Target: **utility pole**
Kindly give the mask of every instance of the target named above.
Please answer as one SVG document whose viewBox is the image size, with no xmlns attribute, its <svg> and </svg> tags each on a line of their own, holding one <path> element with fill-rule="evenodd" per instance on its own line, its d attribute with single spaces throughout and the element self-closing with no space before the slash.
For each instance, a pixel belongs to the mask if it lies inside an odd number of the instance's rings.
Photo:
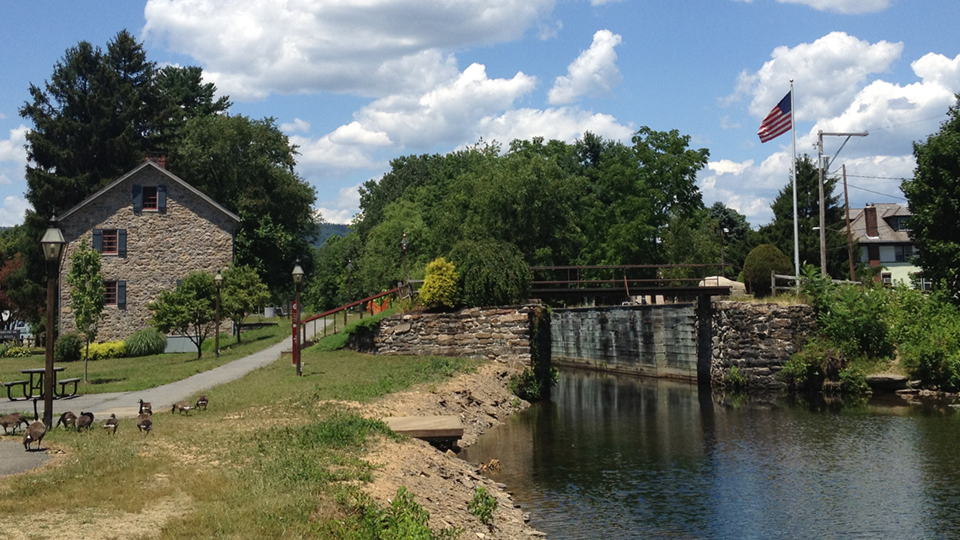
<svg viewBox="0 0 960 540">
<path fill-rule="evenodd" d="M 826 259 L 826 246 L 825 207 L 824 179 L 826 172 L 826 167 L 823 157 L 823 136 L 839 136 L 848 138 L 843 142 L 844 146 L 851 136 L 865 137 L 869 134 L 865 132 L 852 133 L 824 132 L 822 130 L 818 132 L 818 140 L 817 144 L 818 152 L 819 188 L 819 217 L 820 239 L 821 272 L 822 276 L 827 276 Z"/>
<path fill-rule="evenodd" d="M 853 257 L 852 240 L 850 213 L 847 184 L 845 164 L 842 167 L 844 190 L 847 240 L 848 244 L 848 251 L 850 271 L 850 281 L 856 281 L 855 276 L 854 261 Z"/>
</svg>

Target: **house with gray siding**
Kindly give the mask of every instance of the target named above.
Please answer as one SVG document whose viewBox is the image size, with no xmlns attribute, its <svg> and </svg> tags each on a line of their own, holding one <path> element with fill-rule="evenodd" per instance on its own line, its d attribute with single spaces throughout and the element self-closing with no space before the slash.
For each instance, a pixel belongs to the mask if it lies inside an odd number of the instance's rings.
<svg viewBox="0 0 960 540">
<path fill-rule="evenodd" d="M 194 270 L 215 273 L 233 263 L 235 234 L 241 219 L 154 161 L 145 162 L 56 218 L 67 242 L 60 274 L 59 312 L 61 333 L 76 331 L 66 275 L 70 272 L 72 254 L 82 242 L 102 253 L 102 271 L 105 280 L 106 300 L 98 336 L 100 342 L 120 340 L 149 325 L 151 313 L 146 307 L 163 291 L 175 288 L 178 281 Z"/>
<path fill-rule="evenodd" d="M 921 277 L 922 269 L 914 264 L 913 259 L 915 252 L 913 241 L 910 237 L 910 221 L 911 214 L 907 206 L 895 203 L 867 204 L 863 209 L 850 209 L 851 229 L 853 239 L 860 247 L 860 261 L 866 263 L 873 268 L 881 268 L 878 279 L 887 285 L 911 285 L 913 276 Z M 929 284 L 920 280 L 925 287 Z"/>
</svg>

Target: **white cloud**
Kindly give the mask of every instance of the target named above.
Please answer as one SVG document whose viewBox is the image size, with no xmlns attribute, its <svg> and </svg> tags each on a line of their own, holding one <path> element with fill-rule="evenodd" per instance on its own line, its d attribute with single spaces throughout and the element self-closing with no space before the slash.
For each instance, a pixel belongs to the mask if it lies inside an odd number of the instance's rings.
<svg viewBox="0 0 960 540">
<path fill-rule="evenodd" d="M 779 47 L 772 52 L 772 59 L 754 73 L 742 72 L 739 77 L 736 92 L 727 98 L 728 102 L 747 96 L 753 96 L 748 111 L 755 116 L 762 118 L 789 91 L 789 80 L 795 80 L 795 111 L 797 120 L 814 120 L 821 117 L 838 114 L 847 106 L 867 79 L 868 75 L 887 71 L 892 63 L 900 58 L 904 43 L 890 43 L 883 40 L 873 45 L 842 32 L 833 32 L 811 43 L 804 43 L 793 48 Z"/>
<path fill-rule="evenodd" d="M 14 129 L 10 130 L 10 137 L 6 140 L 0 140 L 0 163 L 7 161 L 11 161 L 16 165 L 25 167 L 27 159 L 26 150 L 24 146 L 26 142 L 26 135 L 28 128 L 22 124 Z"/>
<path fill-rule="evenodd" d="M 473 128 L 479 120 L 497 112 L 510 109 L 515 100 L 533 90 L 537 80 L 520 72 L 510 79 L 488 79 L 484 65 L 474 64 L 466 69 L 454 80 L 422 95 L 395 95 L 375 101 L 354 114 L 360 127 L 368 131 L 385 133 L 391 141 L 403 147 L 429 148 L 437 144 L 468 139 L 473 134 Z"/>
<path fill-rule="evenodd" d="M 365 0 L 270 1 L 258 0 L 148 0 L 145 9 L 144 37 L 165 42 L 168 49 L 194 57 L 222 92 L 236 99 L 258 99 L 273 93 L 295 93 L 328 91 L 377 96 L 408 90 L 420 91 L 450 74 L 450 59 L 438 51 L 517 40 L 552 12 L 555 0 Z M 412 71 L 401 67 L 417 66 Z"/>
<path fill-rule="evenodd" d="M 284 123 L 280 124 L 280 129 L 288 134 L 297 131 L 308 132 L 310 128 L 310 123 L 299 118 L 295 118 L 292 123 Z"/>
<path fill-rule="evenodd" d="M 891 0 L 776 0 L 780 3 L 803 4 L 818 10 L 846 14 L 854 14 L 880 12 L 888 8 L 891 4 Z M 734 0 L 746 3 L 752 3 L 754 0 Z"/>
<path fill-rule="evenodd" d="M 2 207 L 0 207 L 0 226 L 13 226 L 23 223 L 26 210 L 31 208 L 30 204 L 24 199 L 14 196 L 9 196 L 4 199 Z"/>
<path fill-rule="evenodd" d="M 891 0 L 776 0 L 780 3 L 799 4 L 808 6 L 818 10 L 846 14 L 850 14 L 873 13 L 882 11 L 888 8 L 891 4 Z"/>
<path fill-rule="evenodd" d="M 748 160 L 742 163 L 738 163 L 733 161 L 724 159 L 716 162 L 708 162 L 708 169 L 717 173 L 718 174 L 728 174 L 739 175 L 754 164 L 754 160 Z"/>
<path fill-rule="evenodd" d="M 591 0 L 590 2 L 592 6 L 598 6 L 612 3 L 616 3 L 624 0 Z"/>
<path fill-rule="evenodd" d="M 568 75 L 556 77 L 553 88 L 548 92 L 548 100 L 551 105 L 558 105 L 570 103 L 581 96 L 600 94 L 608 92 L 622 81 L 622 76 L 617 65 L 617 55 L 614 48 L 622 42 L 621 36 L 608 30 L 601 30 L 594 34 L 593 41 L 589 49 L 581 53 L 579 57 L 568 66 Z"/>
<path fill-rule="evenodd" d="M 624 140 L 628 142 L 634 131 L 633 127 L 620 125 L 613 116 L 572 108 L 563 107 L 542 110 L 532 109 L 520 109 L 482 119 L 476 127 L 477 135 L 473 140 L 481 137 L 487 140 L 495 140 L 505 144 L 517 139 L 528 140 L 536 136 L 541 136 L 548 140 L 555 139 L 567 142 L 573 142 L 582 136 L 584 132 L 589 131 L 602 136 L 607 139 Z"/>
<path fill-rule="evenodd" d="M 335 199 L 320 201 L 319 205 L 317 209 L 321 214 L 324 222 L 347 224 L 352 222 L 353 218 L 359 211 L 359 205 L 360 199 L 359 188 L 361 183 L 353 186 L 342 188 L 339 190 Z"/>
</svg>

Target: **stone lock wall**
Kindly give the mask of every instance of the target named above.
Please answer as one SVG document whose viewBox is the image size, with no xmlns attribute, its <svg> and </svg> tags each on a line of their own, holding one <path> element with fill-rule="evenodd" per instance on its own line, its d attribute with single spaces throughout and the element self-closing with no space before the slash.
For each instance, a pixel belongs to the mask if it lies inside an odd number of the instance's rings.
<svg viewBox="0 0 960 540">
<path fill-rule="evenodd" d="M 230 217 L 175 181 L 152 167 L 146 167 L 61 221 L 60 225 L 67 243 L 62 263 L 59 300 L 62 333 L 75 331 L 69 288 L 66 278 L 71 266 L 71 256 L 81 241 L 92 247 L 92 229 L 127 229 L 127 256 L 103 254 L 102 259 L 102 272 L 106 281 L 126 281 L 126 306 L 109 305 L 104 308 L 97 341 L 123 340 L 134 332 L 148 326 L 151 313 L 146 306 L 157 298 L 161 291 L 175 288 L 177 281 L 193 271 L 215 272 L 230 265 L 233 260 L 233 237 L 236 224 Z M 166 211 L 146 210 L 134 212 L 132 204 L 132 188 L 133 184 L 150 185 L 165 185 L 167 189 Z M 230 327 L 227 320 L 221 330 L 228 331 Z"/>
<path fill-rule="evenodd" d="M 374 336 L 374 349 L 377 354 L 392 355 L 431 355 L 474 358 L 498 359 L 504 361 L 519 361 L 525 364 L 530 364 L 532 351 L 531 336 L 531 314 L 534 310 L 529 307 L 512 308 L 471 308 L 452 313 L 410 313 L 383 318 Z"/>
<path fill-rule="evenodd" d="M 715 387 L 724 387 L 726 376 L 732 366 L 737 366 L 740 374 L 747 377 L 749 388 L 781 389 L 786 385 L 776 377 L 793 353 L 797 352 L 817 328 L 813 307 L 804 305 L 782 306 L 774 304 L 757 304 L 733 302 L 717 302 L 714 306 L 711 373 L 711 384 Z"/>
</svg>

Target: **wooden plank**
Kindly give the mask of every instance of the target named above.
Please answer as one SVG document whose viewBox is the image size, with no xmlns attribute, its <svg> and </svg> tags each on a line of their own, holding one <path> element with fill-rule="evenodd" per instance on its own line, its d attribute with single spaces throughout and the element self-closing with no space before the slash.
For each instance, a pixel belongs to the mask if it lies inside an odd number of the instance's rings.
<svg viewBox="0 0 960 540">
<path fill-rule="evenodd" d="M 410 416 L 408 417 L 389 417 L 382 419 L 391 429 L 399 434 L 421 439 L 457 439 L 463 436 L 463 428 L 459 416 Z"/>
</svg>

